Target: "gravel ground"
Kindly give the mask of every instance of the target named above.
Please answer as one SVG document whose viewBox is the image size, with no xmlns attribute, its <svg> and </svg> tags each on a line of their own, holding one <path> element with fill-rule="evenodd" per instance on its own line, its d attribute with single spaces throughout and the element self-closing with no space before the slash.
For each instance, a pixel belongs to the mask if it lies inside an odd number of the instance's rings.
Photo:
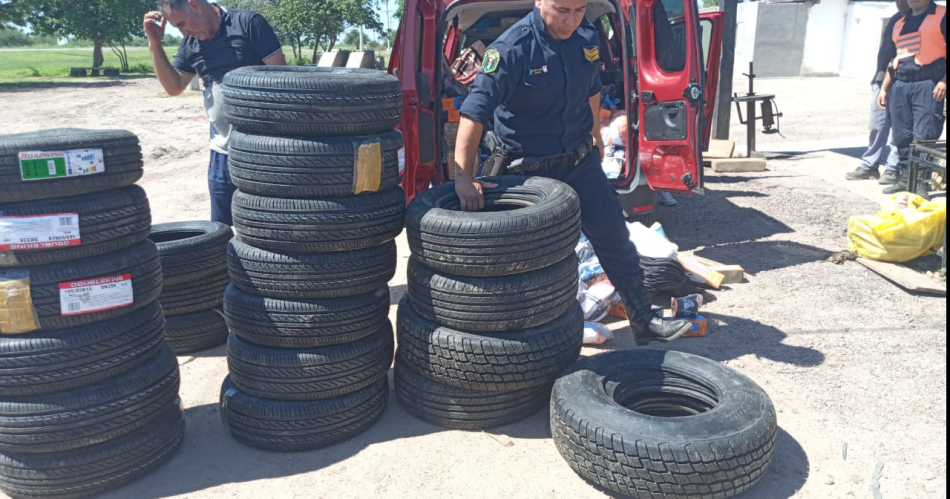
<svg viewBox="0 0 950 499">
<path fill-rule="evenodd" d="M 853 158 L 865 139 L 869 92 L 867 82 L 844 79 L 782 79 L 758 81 L 759 92 L 776 94 L 785 117 L 781 136 L 759 136 L 760 150 L 804 152 L 790 159 L 770 161 L 766 174 L 707 176 L 707 196 L 680 198 L 680 205 L 658 214 L 671 238 L 684 250 L 724 263 L 742 265 L 748 272 L 748 281 L 708 295 L 706 314 L 714 323 L 709 338 L 680 340 L 669 347 L 718 360 L 756 380 L 774 398 L 782 431 L 775 462 L 768 476 L 746 499 L 830 499 L 872 496 L 872 473 L 879 462 L 884 464 L 880 490 L 884 499 L 946 498 L 946 299 L 910 295 L 855 263 L 838 266 L 824 260 L 844 248 L 848 216 L 875 212 L 884 198 L 873 183 L 847 184 L 840 178 L 858 162 Z M 218 390 L 227 370 L 223 347 L 181 360 L 188 435 L 177 457 L 151 476 L 108 495 L 107 499 L 307 497 L 312 498 L 562 498 L 581 499 L 610 497 L 575 476 L 553 448 L 545 414 L 490 432 L 445 431 L 411 418 L 393 401 L 379 424 L 351 441 L 322 451 L 282 455 L 253 450 L 235 443 L 222 428 L 217 410 Z M 54 127 L 127 128 L 141 136 L 148 169 L 142 184 L 150 195 L 156 223 L 208 218 L 205 178 L 207 124 L 202 115 L 200 94 L 167 99 L 153 79 L 116 84 L 66 85 L 0 90 L 0 122 L 9 133 Z M 393 286 L 393 304 L 404 291 L 407 247 L 400 239 L 400 268 Z M 611 325 L 619 335 L 606 349 L 632 348 L 629 332 L 620 322 Z M 732 137 L 746 137 L 741 126 L 735 123 Z M 601 350 L 585 349 L 585 356 Z"/>
</svg>

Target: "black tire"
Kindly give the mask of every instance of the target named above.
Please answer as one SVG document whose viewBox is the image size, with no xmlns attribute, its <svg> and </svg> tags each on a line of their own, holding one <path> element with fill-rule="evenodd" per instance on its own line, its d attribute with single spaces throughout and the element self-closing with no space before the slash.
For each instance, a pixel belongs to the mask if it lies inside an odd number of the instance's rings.
<svg viewBox="0 0 950 499">
<path fill-rule="evenodd" d="M 183 284 L 200 282 L 210 277 L 217 277 L 227 274 L 227 246 L 234 233 L 228 225 L 218 222 L 200 221 L 198 222 L 179 222 L 153 225 L 149 237 L 157 246 L 162 262 L 164 283 L 165 287 Z"/>
<path fill-rule="evenodd" d="M 230 378 L 226 378 L 221 391 L 221 414 L 223 423 L 235 439 L 242 444 L 261 449 L 282 452 L 294 452 L 323 448 L 348 440 L 368 429 L 382 417 L 387 405 L 389 394 L 388 378 L 384 378 L 365 388 L 349 394 L 325 400 L 297 402 L 277 401 L 255 397 L 241 392 L 233 384 Z"/>
<path fill-rule="evenodd" d="M 79 232 L 81 243 L 77 246 L 51 249 L 0 251 L 0 267 L 12 267 L 41 265 L 91 257 L 121 250 L 141 242 L 148 236 L 151 223 L 150 207 L 144 190 L 136 185 L 104 192 L 57 199 L 5 204 L 0 204 L 0 217 L 77 213 L 79 217 Z"/>
<path fill-rule="evenodd" d="M 184 355 L 202 351 L 225 344 L 228 337 L 228 327 L 221 312 L 215 308 L 190 314 L 168 317 L 166 328 L 166 341 L 174 350 L 177 355 Z"/>
<path fill-rule="evenodd" d="M 43 131 L 0 136 L 0 203 L 17 202 L 72 196 L 108 190 L 132 185 L 143 176 L 142 156 L 138 138 L 130 132 L 122 130 L 53 129 Z M 19 159 L 20 152 L 58 152 L 85 149 L 102 149 L 105 171 L 89 175 L 39 180 L 23 180 Z"/>
<path fill-rule="evenodd" d="M 407 233 L 410 248 L 415 258 L 428 267 L 446 274 L 465 276 L 493 276 L 522 273 L 547 267 L 563 260 L 573 253 L 580 236 L 581 220 L 580 201 L 575 191 L 565 184 L 547 178 L 506 176 L 486 179 L 500 185 L 494 189 L 485 189 L 486 210 L 482 212 L 462 212 L 452 183 L 437 186 L 415 197 L 407 210 Z"/>
<path fill-rule="evenodd" d="M 468 277 L 441 275 L 410 259 L 408 274 L 408 294 L 416 313 L 439 325 L 471 332 L 492 332 L 499 333 L 545 325 L 563 315 L 576 301 L 578 285 L 578 258 L 573 254 L 555 265 L 527 273 L 496 277 Z"/>
<path fill-rule="evenodd" d="M 249 344 L 231 334 L 228 343 L 228 362 L 231 378 L 236 387 L 247 394 L 272 400 L 295 401 L 319 400 L 336 397 L 362 389 L 386 377 L 392 364 L 394 353 L 394 339 L 391 325 L 387 322 L 382 328 L 368 337 L 346 344 L 316 349 L 277 349 Z"/>
<path fill-rule="evenodd" d="M 167 317 L 189 314 L 222 307 L 224 292 L 230 282 L 230 275 L 226 272 L 221 274 L 216 274 L 200 281 L 175 285 L 165 285 L 160 300 Z"/>
<path fill-rule="evenodd" d="M 390 295 L 388 287 L 381 288 L 373 292 L 345 298 L 314 300 L 283 300 L 266 298 L 246 293 L 231 285 L 225 293 L 224 310 L 230 330 L 241 339 L 258 345 L 282 348 L 310 348 L 337 345 L 359 340 L 377 331 L 387 323 L 390 306 Z"/>
<path fill-rule="evenodd" d="M 139 367 L 121 376 L 75 390 L 37 397 L 6 398 L 0 401 L 0 451 L 8 453 L 45 453 L 62 452 L 103 443 L 133 432 L 150 424 L 162 415 L 162 411 L 179 405 L 178 393 L 180 381 L 177 359 L 170 347 L 165 346 Z"/>
<path fill-rule="evenodd" d="M 281 199 L 257 196 L 238 191 L 234 198 L 234 224 L 243 241 L 254 247 L 274 251 L 295 251 L 318 252 L 356 250 L 380 245 L 394 240 L 402 231 L 405 221 L 405 193 L 400 187 L 379 193 L 372 193 L 342 198 L 320 199 Z"/>
<path fill-rule="evenodd" d="M 508 392 L 539 387 L 552 382 L 562 371 L 576 361 L 581 351 L 583 339 L 583 312 L 576 303 L 560 318 L 545 326 L 501 334 L 473 334 L 438 326 L 426 320 L 413 309 L 405 297 L 399 307 L 397 333 L 401 355 L 417 371 L 440 383 L 471 390 L 493 392 Z"/>
<path fill-rule="evenodd" d="M 223 83 L 224 109 L 235 129 L 287 136 L 347 136 L 380 132 L 394 128 L 399 124 L 403 103 L 403 96 L 399 80 L 381 71 L 360 69 L 258 66 L 241 68 L 227 73 Z"/>
<path fill-rule="evenodd" d="M 125 373 L 137 367 L 161 349 L 164 343 L 165 323 L 161 308 L 156 301 L 126 315 L 90 325 L 50 332 L 39 332 L 26 335 L 0 336 L 0 397 L 27 397 L 71 390 L 90 385 Z"/>
<path fill-rule="evenodd" d="M 111 254 L 106 257 L 95 257 L 68 262 L 27 268 L 23 270 L 29 277 L 30 289 L 34 311 L 37 321 L 38 331 L 48 331 L 85 325 L 128 314 L 156 300 L 162 292 L 161 264 L 156 247 L 151 241 L 144 241 L 134 246 Z M 79 315 L 62 315 L 59 284 L 96 278 L 126 275 L 131 274 L 134 304 L 128 306 Z"/>
<path fill-rule="evenodd" d="M 612 491 L 632 497 L 657 499 L 730 498 L 749 490 L 766 474 L 773 455 L 778 427 L 775 410 L 767 394 L 748 378 L 712 360 L 678 352 L 653 350 L 631 350 L 605 353 L 584 359 L 555 383 L 551 401 L 551 429 L 555 444 L 572 469 L 587 480 Z"/>
<path fill-rule="evenodd" d="M 398 150 L 404 145 L 401 134 L 391 131 L 376 135 L 342 138 L 290 138 L 248 134 L 234 131 L 229 138 L 229 165 L 234 185 L 243 192 L 269 197 L 298 199 L 353 196 L 355 187 L 354 174 L 360 145 L 380 143 L 382 158 L 379 192 L 395 189 L 400 184 Z"/>
<path fill-rule="evenodd" d="M 395 394 L 406 411 L 424 421 L 446 428 L 462 430 L 487 429 L 514 423 L 529 417 L 542 409 L 549 403 L 551 388 L 549 384 L 542 387 L 510 392 L 485 392 L 464 389 L 438 383 L 418 373 L 397 353 L 395 362 L 394 375 Z"/>
<path fill-rule="evenodd" d="M 386 286 L 395 275 L 397 260 L 396 243 L 392 242 L 367 249 L 343 252 L 315 253 L 276 253 L 258 249 L 244 243 L 240 237 L 236 237 L 229 246 L 228 257 L 231 279 L 235 286 L 245 292 L 271 298 L 298 299 L 335 298 L 364 294 Z"/>
<path fill-rule="evenodd" d="M 171 458 L 180 445 L 184 436 L 184 422 L 180 406 L 176 404 L 150 425 L 130 434 L 115 440 L 67 452 L 48 454 L 0 454 L 0 489 L 15 499 L 23 498 L 74 499 L 101 494 L 137 480 L 154 471 Z"/>
</svg>

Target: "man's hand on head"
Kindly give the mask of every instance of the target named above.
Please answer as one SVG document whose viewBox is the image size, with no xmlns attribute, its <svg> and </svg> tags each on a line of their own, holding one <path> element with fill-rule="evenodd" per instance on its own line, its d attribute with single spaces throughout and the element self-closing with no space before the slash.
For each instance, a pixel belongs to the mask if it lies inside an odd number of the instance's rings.
<svg viewBox="0 0 950 499">
<path fill-rule="evenodd" d="M 167 21 L 162 17 L 161 13 L 155 11 L 145 13 L 143 24 L 143 29 L 149 41 L 150 45 L 160 45 L 164 38 Z"/>
</svg>

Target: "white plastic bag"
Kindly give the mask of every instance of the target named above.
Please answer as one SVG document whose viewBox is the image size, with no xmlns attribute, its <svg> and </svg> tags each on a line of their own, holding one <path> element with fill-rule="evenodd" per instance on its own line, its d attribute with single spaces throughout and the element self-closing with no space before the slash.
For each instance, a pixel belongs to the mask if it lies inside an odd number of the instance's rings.
<svg viewBox="0 0 950 499">
<path fill-rule="evenodd" d="M 603 281 L 590 287 L 583 295 L 579 301 L 583 310 L 585 321 L 598 322 L 605 318 L 613 307 L 620 302 L 620 297 L 615 288 L 609 281 Z"/>
<path fill-rule="evenodd" d="M 585 322 L 584 327 L 584 338 L 583 343 L 586 345 L 600 345 L 615 338 L 611 330 L 602 324 L 589 322 Z"/>
<path fill-rule="evenodd" d="M 638 222 L 628 223 L 628 228 L 630 232 L 630 239 L 636 246 L 639 254 L 644 257 L 660 259 L 668 259 L 675 260 L 679 251 L 678 246 L 667 239 L 655 231 L 648 228 Z"/>
</svg>

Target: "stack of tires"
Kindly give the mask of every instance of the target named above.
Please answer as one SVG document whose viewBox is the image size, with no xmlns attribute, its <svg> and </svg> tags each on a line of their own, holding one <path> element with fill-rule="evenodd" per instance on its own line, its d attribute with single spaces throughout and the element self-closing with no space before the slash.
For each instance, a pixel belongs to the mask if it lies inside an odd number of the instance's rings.
<svg viewBox="0 0 950 499">
<path fill-rule="evenodd" d="M 394 334 L 388 316 L 390 303 L 388 283 L 394 275 L 397 261 L 395 241 L 405 225 L 405 194 L 398 185 L 398 150 L 403 146 L 400 134 L 392 130 L 401 116 L 401 93 L 398 81 L 379 71 L 305 67 L 291 68 L 243 68 L 229 73 L 224 82 L 225 109 L 236 130 L 231 134 L 229 162 L 233 183 L 238 187 L 233 206 L 235 236 L 226 253 L 232 281 L 225 294 L 224 311 L 231 335 L 228 341 L 229 376 L 221 391 L 222 418 L 236 440 L 254 447 L 283 452 L 321 448 L 350 438 L 378 421 L 386 406 L 389 392 L 388 375 L 394 352 Z"/>
<path fill-rule="evenodd" d="M 153 225 L 149 239 L 156 243 L 162 262 L 164 286 L 160 299 L 166 318 L 166 340 L 179 356 L 198 352 L 224 344 L 228 336 L 228 330 L 221 308 L 225 290 L 230 281 L 226 257 L 228 244 L 233 236 L 231 228 L 225 224 L 217 222 L 199 221 L 195 222 L 179 222 Z"/>
<path fill-rule="evenodd" d="M 397 333 L 399 347 L 395 365 L 395 392 L 406 410 L 425 421 L 453 429 L 481 429 L 512 423 L 529 416 L 548 404 L 552 384 L 560 373 L 578 359 L 583 339 L 583 314 L 576 300 L 578 261 L 573 249 L 580 234 L 580 202 L 575 192 L 564 183 L 542 178 L 504 177 L 489 180 L 500 185 L 485 192 L 485 211 L 462 213 L 452 183 L 430 189 L 413 200 L 408 209 L 407 228 L 412 256 L 409 267 L 408 293 L 399 306 Z"/>
<path fill-rule="evenodd" d="M 90 131 L 67 129 L 0 137 L 0 489 L 12 497 L 49 498 L 81 497 L 105 492 L 151 472 L 172 456 L 184 437 L 184 424 L 179 396 L 179 371 L 176 357 L 164 340 L 165 321 L 158 301 L 162 285 L 161 264 L 156 246 L 147 239 L 152 221 L 145 191 L 133 184 L 142 176 L 142 157 L 137 137 L 125 131 Z"/>
</svg>

